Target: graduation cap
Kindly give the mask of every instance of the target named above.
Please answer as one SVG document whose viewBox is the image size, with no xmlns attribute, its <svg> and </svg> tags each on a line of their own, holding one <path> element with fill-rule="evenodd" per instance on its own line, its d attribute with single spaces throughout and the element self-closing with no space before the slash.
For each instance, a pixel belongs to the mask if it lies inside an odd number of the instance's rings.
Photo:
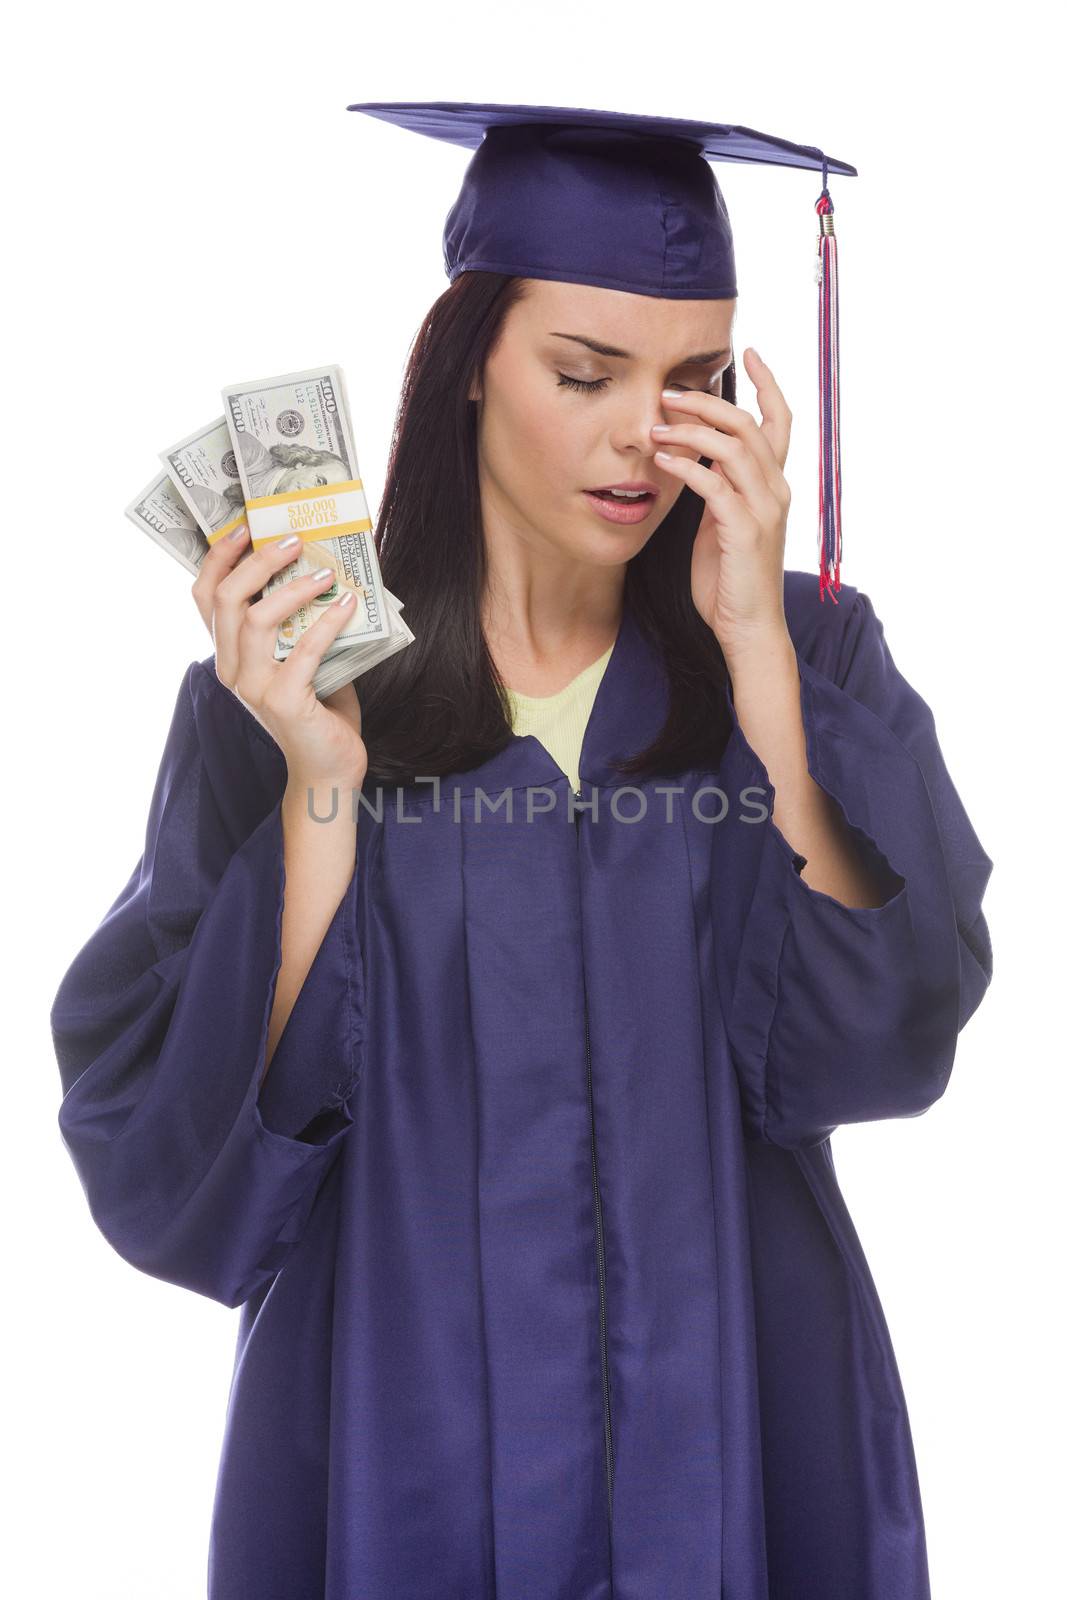
<svg viewBox="0 0 1067 1600">
<path fill-rule="evenodd" d="M 732 231 L 719 183 L 708 161 L 771 164 L 821 170 L 821 189 L 815 204 L 819 224 L 817 256 L 820 426 L 820 598 L 840 590 L 841 506 L 837 249 L 828 173 L 857 176 L 855 168 L 820 151 L 741 126 L 585 108 L 430 101 L 357 103 L 346 107 L 475 151 L 444 225 L 444 259 L 449 282 L 468 269 L 580 283 L 666 298 L 733 299 L 737 293 Z"/>
</svg>

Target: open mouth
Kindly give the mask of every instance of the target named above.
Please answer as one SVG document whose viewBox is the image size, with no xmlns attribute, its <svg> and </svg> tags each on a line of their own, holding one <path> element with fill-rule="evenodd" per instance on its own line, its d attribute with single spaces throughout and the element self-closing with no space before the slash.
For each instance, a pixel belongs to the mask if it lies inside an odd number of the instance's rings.
<svg viewBox="0 0 1067 1600">
<path fill-rule="evenodd" d="M 626 525 L 643 522 L 648 516 L 657 497 L 657 491 L 651 487 L 632 490 L 604 488 L 583 491 L 585 496 L 598 517 L 611 523 Z"/>
<path fill-rule="evenodd" d="M 603 489 L 586 491 L 597 498 L 615 503 L 628 504 L 646 502 L 655 497 L 648 491 L 641 491 L 637 493 Z"/>
</svg>

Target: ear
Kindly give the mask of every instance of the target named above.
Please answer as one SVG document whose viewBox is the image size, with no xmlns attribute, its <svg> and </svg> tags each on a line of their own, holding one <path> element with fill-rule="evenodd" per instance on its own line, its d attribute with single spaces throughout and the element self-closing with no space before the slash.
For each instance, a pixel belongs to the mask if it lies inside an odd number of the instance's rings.
<svg viewBox="0 0 1067 1600">
<path fill-rule="evenodd" d="M 481 385 L 476 376 L 472 383 L 471 389 L 477 392 L 468 391 L 468 402 L 476 404 L 480 403 L 482 399 Z"/>
</svg>

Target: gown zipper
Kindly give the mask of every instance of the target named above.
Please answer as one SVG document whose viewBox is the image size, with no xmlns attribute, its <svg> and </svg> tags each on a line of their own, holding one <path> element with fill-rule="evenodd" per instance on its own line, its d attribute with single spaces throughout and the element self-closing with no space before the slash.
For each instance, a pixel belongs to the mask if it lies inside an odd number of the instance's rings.
<svg viewBox="0 0 1067 1600">
<path fill-rule="evenodd" d="M 591 1151 L 599 1299 L 599 1330 L 604 1426 L 606 1475 L 609 1523 L 612 1513 L 614 1468 L 606 1323 L 606 1281 L 603 1221 L 598 1175 L 595 1129 L 588 1005 L 586 999 L 584 1007 L 587 1093 L 589 1102 Z M 580 845 L 580 827 L 582 812 L 575 813 L 576 843 Z M 586 989 L 583 969 L 583 995 Z"/>
</svg>

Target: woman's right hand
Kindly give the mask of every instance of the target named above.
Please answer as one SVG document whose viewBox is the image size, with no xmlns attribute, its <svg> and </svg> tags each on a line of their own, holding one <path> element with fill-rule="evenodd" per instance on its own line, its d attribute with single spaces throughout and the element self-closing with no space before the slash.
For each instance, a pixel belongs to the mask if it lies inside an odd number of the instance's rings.
<svg viewBox="0 0 1067 1600">
<path fill-rule="evenodd" d="M 247 529 L 236 538 L 227 537 L 212 545 L 191 588 L 194 600 L 213 641 L 217 676 L 280 746 L 287 762 L 290 784 L 331 782 L 361 788 L 369 760 L 361 733 L 361 711 L 354 684 L 349 682 L 321 702 L 313 689 L 313 678 L 328 648 L 360 602 L 359 595 L 342 604 L 347 590 L 323 612 L 303 635 L 284 662 L 273 659 L 278 627 L 300 607 L 328 589 L 335 575 L 299 577 L 250 604 L 251 597 L 265 588 L 271 578 L 298 558 L 304 543 L 271 542 L 240 560 L 248 544 Z"/>
</svg>

